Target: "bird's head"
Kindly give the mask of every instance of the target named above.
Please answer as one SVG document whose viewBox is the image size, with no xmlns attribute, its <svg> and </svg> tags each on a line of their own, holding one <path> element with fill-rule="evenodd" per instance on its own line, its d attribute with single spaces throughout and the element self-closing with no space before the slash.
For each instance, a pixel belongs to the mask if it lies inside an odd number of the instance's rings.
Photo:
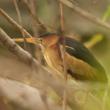
<svg viewBox="0 0 110 110">
<path fill-rule="evenodd" d="M 57 44 L 59 41 L 59 36 L 56 34 L 46 34 L 41 36 L 40 36 L 37 41 L 39 44 L 46 48 L 49 47 L 50 47 Z"/>
</svg>

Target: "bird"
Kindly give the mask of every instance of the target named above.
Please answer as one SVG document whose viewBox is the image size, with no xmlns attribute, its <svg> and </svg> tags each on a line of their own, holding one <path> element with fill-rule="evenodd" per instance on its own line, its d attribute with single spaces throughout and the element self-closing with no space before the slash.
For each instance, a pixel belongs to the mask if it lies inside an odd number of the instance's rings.
<svg viewBox="0 0 110 110">
<path fill-rule="evenodd" d="M 77 41 L 77 40 L 67 37 L 64 37 L 55 33 L 47 33 L 40 36 L 40 37 L 44 58 L 49 66 L 53 69 L 59 71 L 61 73 L 63 73 L 63 61 L 61 53 L 61 46 L 63 46 L 63 42 L 65 39 L 65 53 L 64 58 L 65 56 L 65 62 L 67 67 L 67 73 L 77 80 L 84 81 L 102 82 L 107 82 L 107 77 L 104 68 L 102 66 L 96 59 L 93 55 L 82 43 Z"/>
<path fill-rule="evenodd" d="M 82 43 L 72 38 L 56 33 L 45 33 L 41 35 L 40 34 L 39 38 L 34 38 L 34 41 L 32 38 L 28 39 L 28 42 L 36 44 L 38 41 L 41 46 L 41 50 L 42 50 L 45 61 L 49 67 L 63 75 L 64 70 L 64 66 L 63 61 L 61 49 L 63 46 L 65 49 L 64 55 L 66 66 L 66 73 L 77 81 L 87 82 L 106 83 L 108 81 L 106 73 L 104 69 L 100 63 L 97 60 L 89 49 L 85 47 Z"/>
</svg>

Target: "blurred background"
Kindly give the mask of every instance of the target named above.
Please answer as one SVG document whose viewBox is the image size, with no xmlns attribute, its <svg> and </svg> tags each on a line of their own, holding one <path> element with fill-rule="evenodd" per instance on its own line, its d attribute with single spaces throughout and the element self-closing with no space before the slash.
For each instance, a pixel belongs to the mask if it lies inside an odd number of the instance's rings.
<svg viewBox="0 0 110 110">
<path fill-rule="evenodd" d="M 95 23 L 94 23 L 87 19 L 81 16 L 66 6 L 64 6 L 64 19 L 65 33 L 72 36 L 75 34 L 74 38 L 79 40 L 83 43 L 87 42 L 94 36 L 100 35 L 102 36 L 102 40 L 96 44 L 91 48 L 90 49 L 95 56 L 103 66 L 105 69 L 109 80 L 110 78 L 110 73 L 109 75 L 110 69 L 110 30 Z M 44 25 L 48 27 L 52 27 L 52 29 L 48 29 L 48 31 L 52 32 L 54 28 L 54 31 L 59 32 L 60 21 L 59 18 L 59 5 L 57 1 L 55 0 L 35 0 L 36 2 L 36 11 L 37 15 L 43 23 Z M 25 65 L 20 63 L 20 61 L 7 50 L 7 49 L 0 45 L 0 75 L 13 75 L 16 73 L 15 77 L 18 77 L 23 80 L 24 76 L 23 75 L 19 76 L 19 74 L 23 74 L 25 73 L 30 74 L 31 70 L 25 67 Z M 110 0 L 72 0 L 73 3 L 77 6 L 88 12 L 93 15 L 99 18 L 103 21 L 103 20 L 109 24 L 110 24 Z M 32 20 L 28 12 L 26 7 L 22 2 L 22 0 L 17 0 L 18 5 L 20 9 L 22 20 L 22 25 L 32 34 L 33 34 L 32 29 Z M 8 35 L 13 38 L 20 37 L 22 36 L 20 32 L 6 21 L 7 20 L 0 15 L 0 27 L 4 29 Z M 14 20 L 18 22 L 18 19 L 14 5 L 12 0 L 0 0 L 0 8 L 4 9 Z M 6 95 L 9 95 L 11 90 L 13 91 L 13 89 L 10 89 L 13 85 L 10 84 L 6 87 L 9 88 L 5 90 L 3 86 L 5 82 L 2 78 L 0 81 L 0 87 L 4 90 L 3 93 L 6 92 Z M 110 88 L 108 94 L 106 98 L 106 109 L 104 110 L 110 110 L 110 103 L 109 105 L 110 97 Z M 33 45 L 29 44 L 27 44 L 29 52 L 33 53 L 34 47 Z M 25 108 L 26 110 L 28 109 L 27 108 L 26 106 L 22 109 L 17 106 L 13 106 L 16 107 L 13 109 L 9 107 L 8 108 L 10 110 L 21 110 Z M 2 106 L 2 100 L 0 103 L 0 110 L 7 110 L 7 108 L 3 109 Z M 15 98 L 14 102 L 18 96 L 14 95 L 15 94 L 17 94 L 16 90 L 13 94 Z M 32 108 L 28 110 L 37 110 L 38 109 L 32 107 Z M 19 44 L 23 47 L 23 43 Z M 91 106 L 88 110 L 92 110 Z M 23 102 L 27 104 L 26 100 Z M 26 91 L 23 90 L 25 95 Z M 31 95 L 34 91 L 30 91 L 32 92 Z M 36 106 L 34 105 L 29 105 L 32 106 Z M 43 108 L 39 108 L 41 109 L 43 110 Z M 97 110 L 100 108 L 96 108 Z M 24 87 L 19 86 L 22 88 Z"/>
</svg>

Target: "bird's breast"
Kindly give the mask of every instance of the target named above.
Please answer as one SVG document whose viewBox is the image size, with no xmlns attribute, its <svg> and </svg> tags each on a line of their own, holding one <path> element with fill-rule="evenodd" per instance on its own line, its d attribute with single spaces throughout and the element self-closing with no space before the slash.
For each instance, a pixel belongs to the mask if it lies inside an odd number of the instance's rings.
<svg viewBox="0 0 110 110">
<path fill-rule="evenodd" d="M 55 48 L 48 48 L 44 51 L 45 53 L 44 52 L 44 57 L 46 61 L 46 62 L 48 65 L 50 67 L 56 71 L 58 72 L 62 72 L 63 70 L 63 68 L 60 54 L 58 48 L 54 47 Z"/>
</svg>

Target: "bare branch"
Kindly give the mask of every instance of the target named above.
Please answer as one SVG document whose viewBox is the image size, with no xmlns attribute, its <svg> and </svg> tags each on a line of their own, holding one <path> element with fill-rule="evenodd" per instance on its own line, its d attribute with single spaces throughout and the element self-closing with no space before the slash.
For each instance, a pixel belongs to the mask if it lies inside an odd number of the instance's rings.
<svg viewBox="0 0 110 110">
<path fill-rule="evenodd" d="M 81 16 L 99 25 L 106 28 L 106 29 L 110 29 L 110 25 L 109 25 L 105 22 L 104 22 L 100 19 L 95 16 L 94 16 L 82 9 L 75 5 L 69 0 L 61 0 L 61 2 L 76 12 Z"/>
<path fill-rule="evenodd" d="M 62 48 L 61 49 L 61 53 L 63 65 L 63 71 L 65 78 L 65 84 L 67 84 L 67 66 L 65 60 L 65 37 L 63 36 L 64 41 L 63 44 Z M 63 5 L 61 1 L 60 3 L 60 0 L 59 1 L 60 15 L 60 26 L 61 30 L 60 28 L 61 34 L 64 34 L 64 18 Z M 63 95 L 62 109 L 63 110 L 67 110 L 67 95 L 66 90 L 65 88 Z"/>
<path fill-rule="evenodd" d="M 30 19 L 33 21 L 31 23 L 32 27 L 31 25 L 33 33 L 34 36 L 38 36 L 39 32 L 38 34 L 38 30 L 40 26 L 37 26 L 36 21 L 33 17 L 34 15 L 35 17 L 36 15 L 36 1 L 34 0 L 29 0 L 29 3 L 28 4 L 32 13 L 33 13 L 33 16 L 31 15 L 30 13 Z"/>
<path fill-rule="evenodd" d="M 20 11 L 16 0 L 12 0 L 15 7 L 18 18 L 18 21 L 21 26 L 22 22 Z"/>
<path fill-rule="evenodd" d="M 16 0 L 12 0 L 15 7 L 18 18 L 18 21 L 21 26 L 22 26 L 22 20 L 19 8 Z M 20 30 L 24 40 L 24 46 L 25 50 L 27 47 L 26 46 L 26 42 L 25 35 L 23 31 L 24 30 Z"/>
<path fill-rule="evenodd" d="M 42 31 L 40 32 L 45 31 L 43 32 L 47 31 L 47 28 L 45 26 L 37 16 L 36 17 L 34 13 L 33 12 L 33 11 L 27 1 L 28 0 L 23 0 L 22 2 L 24 3 L 28 10 L 34 21 L 36 25 L 40 27 L 39 31 Z"/>
<path fill-rule="evenodd" d="M 20 31 L 23 31 L 28 37 L 32 37 L 26 30 L 13 19 L 2 9 L 0 7 L 0 15 L 4 17 L 6 19 L 7 19 L 8 22 L 12 24 L 12 25 Z"/>
<path fill-rule="evenodd" d="M 46 25 L 45 27 L 45 25 L 39 18 L 36 14 L 36 17 L 31 8 L 32 7 L 30 7 L 28 2 L 26 1 L 28 0 L 23 0 L 22 2 L 24 3 L 27 8 L 35 23 L 35 25 L 39 27 L 39 32 L 47 32 L 49 28 L 52 32 L 56 32 L 56 31 L 54 27 L 50 25 Z"/>
<path fill-rule="evenodd" d="M 60 27 L 63 34 L 64 31 L 64 17 L 63 6 L 62 2 L 59 3 L 60 13 Z M 59 1 L 60 1 L 61 0 L 59 0 Z"/>
</svg>

